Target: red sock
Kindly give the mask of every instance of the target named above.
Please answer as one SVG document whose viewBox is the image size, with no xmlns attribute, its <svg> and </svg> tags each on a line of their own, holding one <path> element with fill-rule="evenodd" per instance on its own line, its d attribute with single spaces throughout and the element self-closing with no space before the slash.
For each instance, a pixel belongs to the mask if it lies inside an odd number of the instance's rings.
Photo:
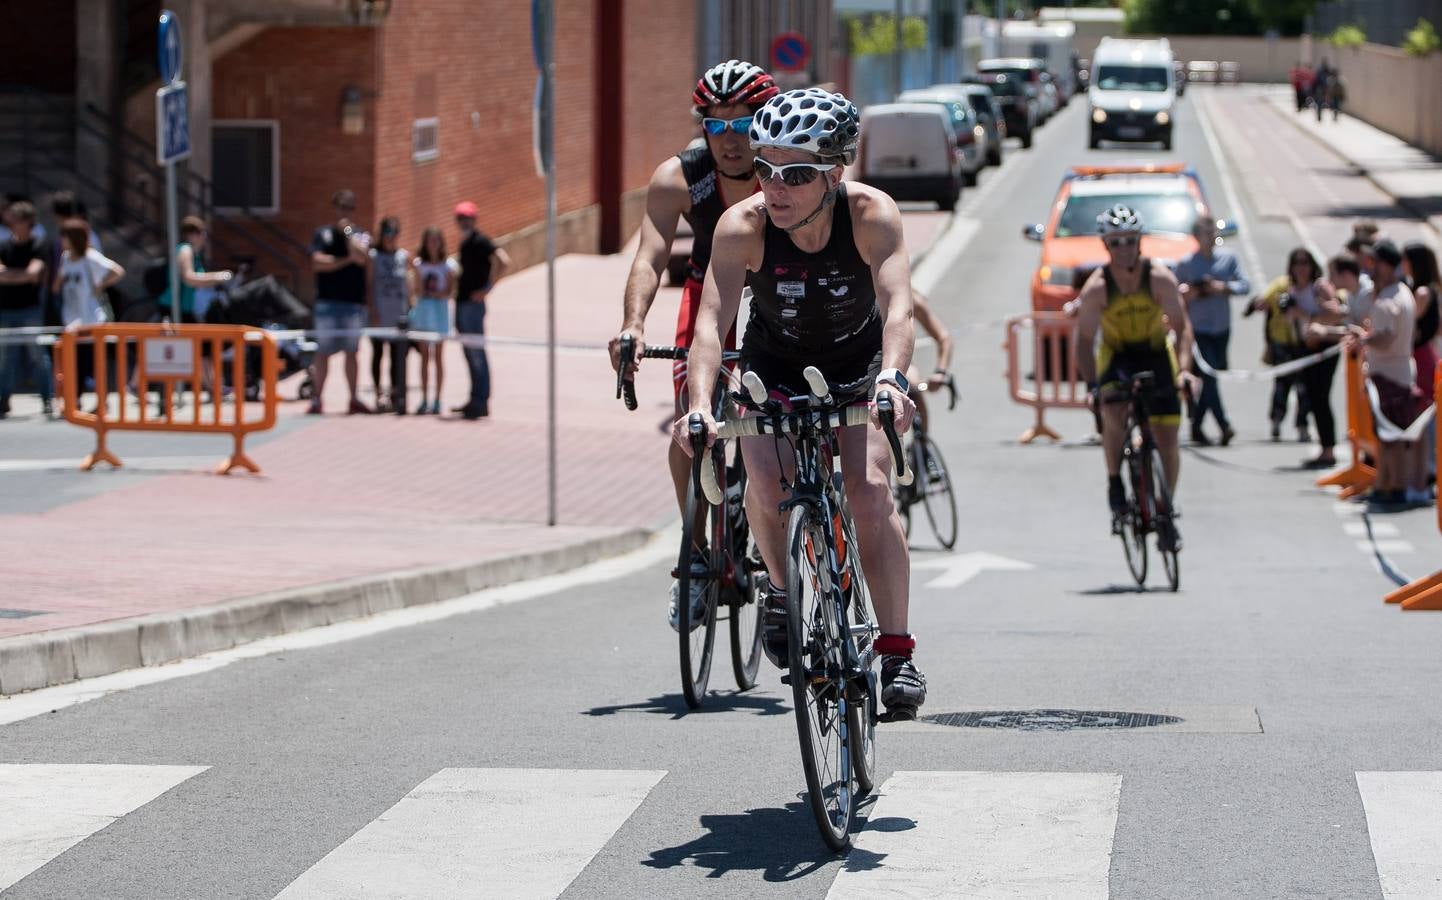
<svg viewBox="0 0 1442 900">
<path fill-rule="evenodd" d="M 878 654 L 886 656 L 895 656 L 910 660 L 916 643 L 914 637 L 909 634 L 883 634 L 875 641 L 874 648 Z"/>
</svg>

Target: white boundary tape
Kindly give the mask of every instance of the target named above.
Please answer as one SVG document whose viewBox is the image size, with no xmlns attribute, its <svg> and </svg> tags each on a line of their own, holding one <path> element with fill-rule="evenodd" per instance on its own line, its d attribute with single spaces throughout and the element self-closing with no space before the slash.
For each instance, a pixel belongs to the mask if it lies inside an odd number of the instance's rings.
<svg viewBox="0 0 1442 900">
<path fill-rule="evenodd" d="M 1263 370 L 1216 370 L 1203 359 L 1199 346 L 1193 345 L 1193 359 L 1197 366 L 1207 375 L 1220 381 L 1239 382 L 1251 381 L 1262 382 L 1288 376 L 1329 358 L 1340 354 L 1342 348 L 1340 344 L 1334 344 L 1323 351 Z"/>
<path fill-rule="evenodd" d="M 1420 439 L 1435 415 L 1436 407 L 1435 402 L 1429 406 L 1404 430 L 1388 419 L 1381 412 L 1379 395 L 1371 377 L 1364 379 L 1374 419 L 1374 429 L 1379 440 L 1386 443 L 1416 441 Z"/>
</svg>

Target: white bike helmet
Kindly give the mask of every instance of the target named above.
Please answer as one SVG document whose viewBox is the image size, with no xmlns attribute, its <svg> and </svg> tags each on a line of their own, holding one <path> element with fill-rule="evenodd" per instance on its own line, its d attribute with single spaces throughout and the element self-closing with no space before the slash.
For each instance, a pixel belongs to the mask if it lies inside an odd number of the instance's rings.
<svg viewBox="0 0 1442 900">
<path fill-rule="evenodd" d="M 750 132 L 750 145 L 753 149 L 768 147 L 808 151 L 823 159 L 849 165 L 855 162 L 859 140 L 859 114 L 855 105 L 843 95 L 813 88 L 785 92 L 772 98 L 755 114 Z"/>
<path fill-rule="evenodd" d="M 1124 204 L 1116 204 L 1097 216 L 1097 220 L 1099 234 L 1104 237 L 1112 234 L 1125 233 L 1142 233 L 1145 229 L 1144 222 L 1138 213 Z"/>
</svg>

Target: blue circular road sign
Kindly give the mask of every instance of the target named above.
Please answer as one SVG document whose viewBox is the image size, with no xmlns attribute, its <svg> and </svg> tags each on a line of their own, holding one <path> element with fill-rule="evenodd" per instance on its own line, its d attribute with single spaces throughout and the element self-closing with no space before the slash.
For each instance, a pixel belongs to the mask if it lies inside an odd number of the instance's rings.
<svg viewBox="0 0 1442 900">
<path fill-rule="evenodd" d="M 173 83 L 180 79 L 182 64 L 182 40 L 178 20 L 171 10 L 163 10 L 159 16 L 158 39 L 158 62 L 162 82 L 168 84 Z"/>
</svg>

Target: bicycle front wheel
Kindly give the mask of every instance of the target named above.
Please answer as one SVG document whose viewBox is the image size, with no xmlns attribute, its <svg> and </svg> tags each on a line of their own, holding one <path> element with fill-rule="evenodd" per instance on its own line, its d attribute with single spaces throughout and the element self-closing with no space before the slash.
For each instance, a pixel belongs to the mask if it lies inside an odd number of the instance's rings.
<svg viewBox="0 0 1442 900">
<path fill-rule="evenodd" d="M 761 655 L 761 621 L 757 578 L 765 569 L 759 551 L 750 535 L 743 504 L 739 499 L 744 497 L 745 475 L 739 459 L 732 465 L 733 495 L 728 491 L 729 549 L 733 588 L 728 594 L 732 663 L 738 689 L 745 691 L 755 686 Z"/>
<path fill-rule="evenodd" d="M 1154 447 L 1151 451 L 1151 466 L 1154 488 L 1154 529 L 1158 535 L 1158 549 L 1171 592 L 1179 591 L 1180 577 L 1178 547 L 1180 543 L 1180 536 L 1175 524 L 1172 500 L 1166 478 L 1160 451 Z"/>
<path fill-rule="evenodd" d="M 1138 586 L 1144 586 L 1148 572 L 1145 517 L 1142 509 L 1147 501 L 1143 465 L 1140 458 L 1135 452 L 1129 450 L 1125 452 L 1126 484 L 1128 499 L 1125 511 L 1119 515 L 1119 533 L 1129 569 Z"/>
<path fill-rule="evenodd" d="M 810 508 L 801 504 L 792 509 L 788 527 L 787 589 L 789 668 L 802 761 L 811 808 L 825 844 L 836 852 L 848 847 L 854 812 L 854 798 L 851 788 L 851 748 L 848 733 L 848 694 L 839 660 L 840 646 L 839 624 L 834 611 L 834 590 L 825 528 Z"/>
<path fill-rule="evenodd" d="M 915 474 L 915 478 L 924 479 L 922 498 L 926 513 L 934 534 L 945 549 L 953 549 L 957 538 L 958 515 L 950 477 L 945 463 L 936 445 L 928 435 L 923 440 L 922 466 Z"/>
<path fill-rule="evenodd" d="M 714 645 L 716 614 L 721 577 L 725 565 L 724 530 L 725 506 L 712 508 L 698 492 L 695 478 L 691 478 L 688 485 L 680 554 L 677 566 L 679 645 L 681 677 L 684 698 L 689 708 L 696 709 L 703 704 L 709 679 Z M 707 548 L 704 567 L 692 565 L 692 548 L 701 542 L 698 537 L 704 538 Z M 701 600 L 693 604 L 691 597 L 692 591 L 701 591 Z M 714 466 L 716 453 L 708 458 Z"/>
</svg>

